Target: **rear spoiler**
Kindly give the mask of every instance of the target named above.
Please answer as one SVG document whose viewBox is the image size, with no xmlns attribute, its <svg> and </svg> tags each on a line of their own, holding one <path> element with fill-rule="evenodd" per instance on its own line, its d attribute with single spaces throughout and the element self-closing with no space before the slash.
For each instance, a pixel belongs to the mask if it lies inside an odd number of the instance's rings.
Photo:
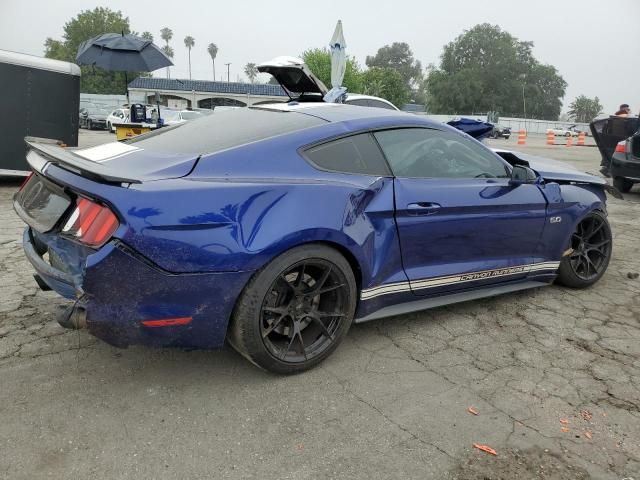
<svg viewBox="0 0 640 480">
<path fill-rule="evenodd" d="M 27 154 L 27 161 L 32 168 L 42 174 L 44 168 L 48 163 L 52 163 L 64 169 L 102 183 L 117 184 L 137 184 L 142 182 L 140 180 L 125 177 L 114 174 L 113 170 L 103 164 L 85 159 L 58 145 L 55 141 L 40 139 L 36 139 L 26 136 L 25 141 L 30 150 Z"/>
</svg>

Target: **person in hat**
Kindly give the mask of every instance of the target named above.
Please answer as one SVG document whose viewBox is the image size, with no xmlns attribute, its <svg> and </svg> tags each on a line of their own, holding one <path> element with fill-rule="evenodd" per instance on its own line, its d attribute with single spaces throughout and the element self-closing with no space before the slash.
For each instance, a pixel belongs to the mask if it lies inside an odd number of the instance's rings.
<svg viewBox="0 0 640 480">
<path fill-rule="evenodd" d="M 609 129 L 608 134 L 623 138 L 627 136 L 631 136 L 634 132 L 628 131 L 630 124 L 624 120 L 615 121 L 614 125 L 616 125 L 615 133 L 614 133 L 610 122 Z M 611 159 L 604 155 L 602 155 L 601 166 L 600 172 L 606 177 L 610 177 L 610 169 Z M 631 116 L 631 110 L 628 104 L 625 103 L 620 105 L 619 109 L 612 117 L 620 117 L 626 118 Z M 609 120 L 613 122 L 613 118 Z"/>
<path fill-rule="evenodd" d="M 620 116 L 625 117 L 629 116 L 631 112 L 630 108 L 628 104 L 621 104 L 618 110 L 614 115 L 616 116 Z"/>
</svg>

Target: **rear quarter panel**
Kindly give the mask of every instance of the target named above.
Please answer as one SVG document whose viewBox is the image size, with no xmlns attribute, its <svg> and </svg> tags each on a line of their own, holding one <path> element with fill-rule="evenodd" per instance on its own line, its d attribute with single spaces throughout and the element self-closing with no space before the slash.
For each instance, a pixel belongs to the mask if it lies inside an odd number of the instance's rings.
<svg viewBox="0 0 640 480">
<path fill-rule="evenodd" d="M 138 191 L 128 206 L 121 205 L 127 220 L 127 230 L 121 233 L 123 241 L 166 270 L 173 272 L 255 271 L 281 253 L 298 245 L 313 242 L 323 242 L 335 245 L 357 264 L 356 274 L 365 285 L 403 276 L 393 215 L 393 185 L 391 179 L 370 177 L 358 184 L 346 182 L 293 179 L 285 181 L 201 180 L 171 181 L 171 190 L 162 182 L 145 186 L 143 191 Z"/>
</svg>

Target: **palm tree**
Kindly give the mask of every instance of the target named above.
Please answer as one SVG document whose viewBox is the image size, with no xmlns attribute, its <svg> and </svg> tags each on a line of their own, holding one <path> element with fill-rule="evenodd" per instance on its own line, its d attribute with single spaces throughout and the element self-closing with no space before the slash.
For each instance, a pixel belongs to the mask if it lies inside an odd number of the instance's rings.
<svg viewBox="0 0 640 480">
<path fill-rule="evenodd" d="M 174 56 L 174 52 L 173 48 L 169 45 L 164 45 L 166 46 L 161 47 L 161 49 L 168 57 L 173 58 Z"/>
<path fill-rule="evenodd" d="M 145 31 L 140 35 L 141 37 L 142 38 L 151 42 L 155 41 L 154 40 L 153 34 L 151 32 Z"/>
<path fill-rule="evenodd" d="M 190 81 L 192 79 L 191 70 L 191 64 L 190 53 L 193 46 L 194 48 L 195 42 L 195 41 L 193 37 L 189 35 L 184 38 L 184 42 L 185 46 L 188 50 L 189 68 L 189 77 Z"/>
<path fill-rule="evenodd" d="M 250 82 L 251 83 L 255 83 L 256 78 L 258 74 L 258 71 L 255 63 L 247 63 L 244 70 L 245 75 L 247 76 Z"/>
<path fill-rule="evenodd" d="M 210 43 L 207 50 L 210 55 L 212 59 L 213 74 L 213 78 L 214 82 L 216 78 L 215 75 L 215 59 L 217 55 L 218 49 L 217 45 L 213 43 Z"/>
<path fill-rule="evenodd" d="M 169 45 L 169 41 L 173 38 L 173 33 L 171 29 L 167 27 L 165 27 L 160 30 L 161 38 L 167 43 L 163 49 L 164 53 L 171 58 L 173 58 L 173 49 Z M 167 66 L 167 78 L 170 78 L 170 67 Z"/>
</svg>

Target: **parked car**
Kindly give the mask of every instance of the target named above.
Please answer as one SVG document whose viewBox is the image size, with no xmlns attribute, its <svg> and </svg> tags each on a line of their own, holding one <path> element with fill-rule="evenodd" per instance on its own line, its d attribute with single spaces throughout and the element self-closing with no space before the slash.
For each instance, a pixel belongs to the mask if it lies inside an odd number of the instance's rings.
<svg viewBox="0 0 640 480">
<path fill-rule="evenodd" d="M 353 324 L 477 298 L 557 283 L 574 288 L 586 288 L 601 279 L 610 260 L 612 237 L 606 215 L 606 181 L 565 166 L 507 152 L 499 155 L 454 128 L 414 115 L 390 110 L 334 104 L 298 103 L 265 105 L 222 112 L 120 143 L 115 142 L 88 149 L 69 149 L 31 141 L 27 159 L 35 172 L 15 196 L 14 209 L 28 225 L 23 238 L 24 249 L 42 287 L 53 289 L 74 302 L 59 320 L 63 326 L 86 326 L 92 334 L 118 346 L 139 344 L 220 349 L 226 341 L 253 363 L 273 372 L 292 373 L 313 367 L 333 352 Z"/>
<path fill-rule="evenodd" d="M 107 117 L 111 111 L 103 107 L 90 107 L 86 108 L 80 109 L 79 122 L 79 128 L 86 128 L 90 130 L 95 129 L 107 129 Z"/>
<path fill-rule="evenodd" d="M 606 118 L 594 120 L 590 125 L 594 139 L 602 156 L 601 171 L 604 175 L 612 177 L 614 187 L 625 193 L 631 190 L 635 183 L 640 183 L 640 119 L 636 117 L 626 117 L 613 116 Z"/>
<path fill-rule="evenodd" d="M 511 128 L 509 127 L 505 127 L 498 125 L 494 125 L 493 130 L 490 132 L 489 137 L 494 139 L 503 138 L 508 140 L 510 138 L 511 134 Z"/>
<path fill-rule="evenodd" d="M 291 100 L 299 102 L 321 102 L 329 90 L 319 78 L 314 75 L 302 59 L 294 57 L 280 56 L 257 66 L 257 70 L 262 73 L 269 73 L 278 81 Z M 380 108 L 399 111 L 397 107 L 385 99 L 378 97 L 347 92 L 344 103 L 354 105 Z"/>
<path fill-rule="evenodd" d="M 567 128 L 572 132 L 572 136 L 577 137 L 581 133 L 582 133 L 586 136 L 590 136 L 590 132 L 589 132 L 588 128 L 582 127 L 580 127 L 576 125 L 572 125 Z"/>
<path fill-rule="evenodd" d="M 547 128 L 546 133 L 553 133 L 557 136 L 572 137 L 576 137 L 578 136 L 578 132 L 564 127 L 553 127 L 555 128 L 548 129 Z"/>
<path fill-rule="evenodd" d="M 124 108 L 119 108 L 114 110 L 107 116 L 106 120 L 107 128 L 110 132 L 115 133 L 116 129 L 113 125 L 116 124 L 126 123 L 129 117 L 129 113 L 128 109 Z"/>
<path fill-rule="evenodd" d="M 164 108 L 160 112 L 161 117 L 162 117 L 165 125 L 173 125 L 183 123 L 192 120 L 196 119 L 201 118 L 206 115 L 199 112 L 191 110 L 172 110 Z"/>
<path fill-rule="evenodd" d="M 392 110 L 400 110 L 394 105 L 390 102 L 382 98 L 373 96 L 358 94 L 348 93 L 344 102 L 345 104 L 362 106 L 382 108 Z"/>
</svg>

